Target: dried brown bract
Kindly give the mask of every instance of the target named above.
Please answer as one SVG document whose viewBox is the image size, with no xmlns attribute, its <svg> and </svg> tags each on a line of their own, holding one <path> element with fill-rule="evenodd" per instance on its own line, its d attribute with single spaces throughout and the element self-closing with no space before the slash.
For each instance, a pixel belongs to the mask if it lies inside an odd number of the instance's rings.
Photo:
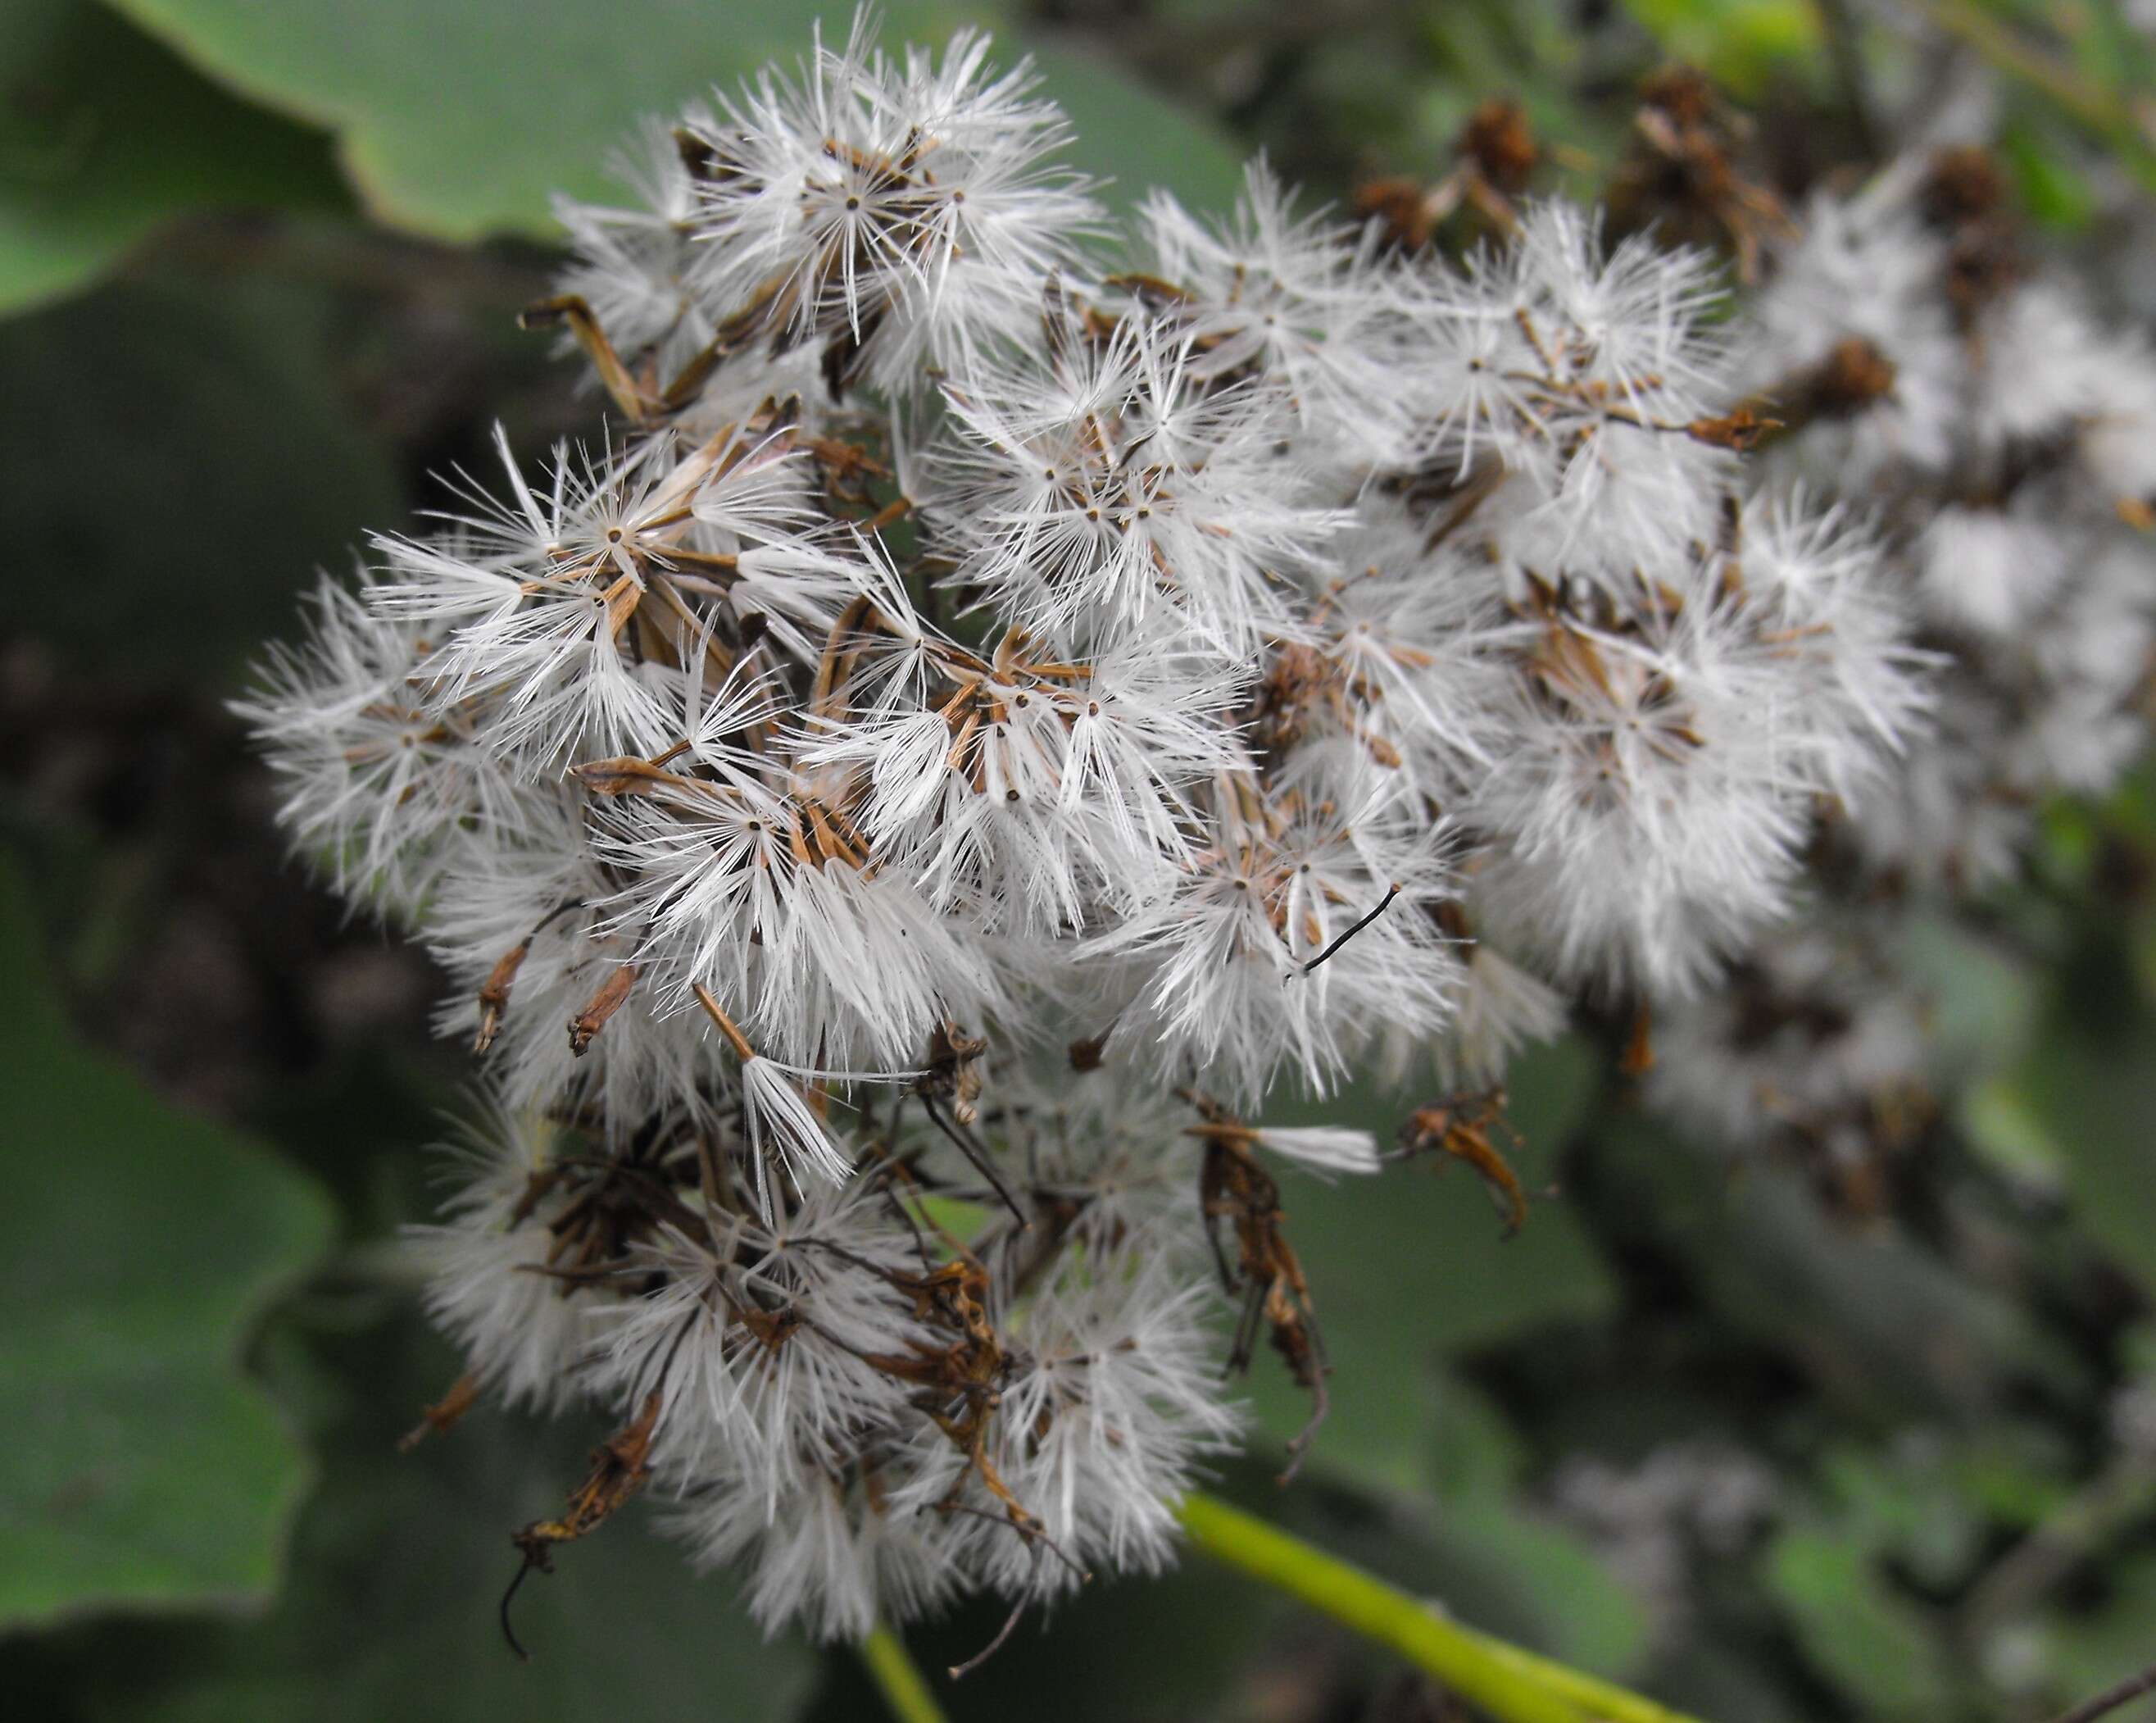
<svg viewBox="0 0 2156 1723">
<path fill-rule="evenodd" d="M 536 1521 L 512 1535 L 511 1541 L 521 1554 L 522 1563 L 501 1601 L 500 1615 L 503 1634 L 519 1659 L 529 1661 L 529 1654 L 514 1635 L 509 1616 L 510 1605 L 526 1575 L 535 1569 L 545 1574 L 552 1571 L 552 1553 L 556 1546 L 580 1539 L 598 1528 L 633 1495 L 648 1477 L 649 1452 L 662 1402 L 660 1391 L 652 1391 L 634 1422 L 608 1438 L 593 1454 L 591 1468 L 583 1483 L 572 1494 L 566 1511 L 558 1518 Z"/>
<path fill-rule="evenodd" d="M 1739 163 L 1753 135 L 1748 119 L 1726 101 L 1704 73 L 1691 66 L 1672 65 L 1653 74 L 1642 85 L 1631 150 L 1609 184 L 1607 198 L 1613 224 L 1622 233 L 1653 226 L 1675 240 L 1726 249 L 1733 256 L 1740 280 L 1757 280 L 1763 241 L 1792 228 L 1781 199 L 1767 185 L 1746 175 Z"/>
<path fill-rule="evenodd" d="M 1507 1093 L 1502 1086 L 1446 1097 L 1416 1110 L 1401 1129 L 1402 1153 L 1411 1156 L 1427 1154 L 1448 1155 L 1469 1165 L 1483 1182 L 1504 1224 L 1504 1237 L 1512 1237 L 1525 1222 L 1527 1212 L 1527 1193 L 1515 1170 L 1491 1139 L 1493 1130 L 1507 1136 L 1516 1153 L 1525 1144 L 1506 1116 Z"/>
<path fill-rule="evenodd" d="M 1187 1093 L 1204 1120 L 1191 1131 L 1205 1146 L 1200 1175 L 1201 1208 L 1224 1287 L 1243 1302 L 1228 1362 L 1230 1373 L 1248 1370 L 1260 1322 L 1296 1385 L 1312 1394 L 1310 1418 L 1289 1444 L 1289 1462 L 1279 1481 L 1289 1483 L 1299 1471 L 1315 1432 L 1330 1410 L 1326 1380 L 1332 1370 L 1319 1334 L 1307 1280 L 1283 1228 L 1286 1216 L 1276 1183 L 1253 1152 L 1257 1133 L 1231 1117 L 1209 1097 Z M 1237 1245 L 1232 1266 L 1221 1244 L 1219 1227 L 1225 1221 Z"/>
<path fill-rule="evenodd" d="M 1931 224 L 1948 238 L 1947 295 L 1964 331 L 1973 328 L 1984 310 L 2025 277 L 2028 267 L 2019 221 L 2008 193 L 2008 183 L 2003 167 L 1989 151 L 1974 145 L 1943 148 L 1933 156 L 1921 195 L 1922 207 Z"/>
<path fill-rule="evenodd" d="M 961 1126 L 972 1126 L 978 1117 L 978 1103 L 983 1085 L 983 1057 L 989 1047 L 986 1037 L 968 1036 L 957 1024 L 947 1021 L 937 1025 L 931 1034 L 926 1071 L 920 1081 L 920 1093 L 948 1101 L 953 1119 Z"/>
<path fill-rule="evenodd" d="M 1486 232 L 1510 233 L 1518 224 L 1514 202 L 1525 191 L 1544 155 L 1523 107 L 1511 97 L 1486 99 L 1471 115 L 1455 141 L 1455 164 L 1443 177 L 1429 186 L 1409 177 L 1388 177 L 1365 181 L 1356 188 L 1353 206 L 1358 216 L 1378 224 L 1383 243 L 1390 249 L 1412 253 L 1430 247 L 1447 222 L 1463 211 L 1471 211 Z"/>
</svg>

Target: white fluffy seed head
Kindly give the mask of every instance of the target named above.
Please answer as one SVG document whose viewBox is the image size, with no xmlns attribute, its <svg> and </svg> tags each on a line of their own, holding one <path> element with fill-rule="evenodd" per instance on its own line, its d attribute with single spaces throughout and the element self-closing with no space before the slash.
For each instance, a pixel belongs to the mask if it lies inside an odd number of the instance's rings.
<svg viewBox="0 0 2156 1723">
<path fill-rule="evenodd" d="M 1220 1297 L 1209 1227 L 1261 1228 L 1269 1166 L 1370 1175 L 1382 1158 L 1366 1131 L 1245 1124 L 1277 1084 L 1322 1093 L 1376 1057 L 1488 1086 L 1518 1043 L 1555 1032 L 1572 994 L 1697 993 L 1788 906 L 1821 815 L 1838 808 L 1880 851 L 1937 851 L 1969 787 L 2100 779 L 2130 733 L 2112 719 L 2147 624 L 2117 534 L 2091 533 L 2052 563 L 1956 548 L 1959 517 L 1821 505 L 1753 483 L 1723 427 L 1753 388 L 1712 266 L 1551 202 L 1465 263 L 1381 255 L 1374 237 L 1309 214 L 1260 163 L 1224 219 L 1153 196 L 1111 273 L 1088 184 L 1056 161 L 1068 127 L 1027 70 L 996 71 L 983 38 L 887 55 L 865 27 L 640 142 L 633 209 L 562 206 L 573 249 L 562 311 L 618 410 L 604 437 L 532 467 L 497 438 L 503 472 L 422 532 L 382 536 L 357 589 L 325 588 L 304 647 L 275 656 L 244 712 L 271 754 L 295 838 L 347 897 L 413 923 L 451 980 L 440 1026 L 480 1045 L 501 1112 L 439 1226 L 423 1234 L 433 1308 L 491 1391 L 535 1405 L 593 1396 L 645 1442 L 656 1494 L 702 1562 L 740 1567 L 757 1619 L 844 1638 L 983 1587 L 1045 1598 L 1089 1569 L 1154 1571 L 1171 1556 L 1174 1504 L 1238 1427 L 1220 1373 L 1232 1304 L 1253 1289 L 1289 1351 L 1296 1301 L 1245 1260 Z M 1936 249 L 1891 196 L 1794 257 L 1759 314 L 1775 353 L 1808 364 L 1840 335 L 1835 284 L 1890 265 L 1899 429 L 1871 438 L 1866 482 L 1936 466 L 1958 431 L 1924 390 L 1939 332 L 1918 311 Z M 2112 510 L 2142 495 L 2148 370 L 2111 372 L 2070 300 L 1998 308 L 1999 341 L 2061 371 L 2046 399 L 1986 399 L 1967 435 L 1979 462 L 2039 435 L 2072 456 L 2042 499 Z M 1931 700 L 1908 610 L 1990 654 L 1984 697 Z M 1232 1144 L 1245 1191 L 1218 1188 Z"/>
</svg>

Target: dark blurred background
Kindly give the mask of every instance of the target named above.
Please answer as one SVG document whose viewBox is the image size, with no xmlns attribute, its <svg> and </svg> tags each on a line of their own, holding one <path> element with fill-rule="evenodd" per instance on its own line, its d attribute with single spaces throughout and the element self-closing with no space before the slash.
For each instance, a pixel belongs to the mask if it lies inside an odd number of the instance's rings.
<svg viewBox="0 0 2156 1723">
<path fill-rule="evenodd" d="M 525 1588 L 520 1666 L 494 1626 L 515 1529 L 559 1499 L 594 1432 L 485 1414 L 408 1456 L 394 1443 L 458 1369 L 418 1318 L 396 1228 L 429 1212 L 425 1148 L 456 1101 L 464 1058 L 427 1032 L 439 984 L 421 953 L 340 911 L 284 853 L 270 781 L 224 706 L 319 569 L 348 567 L 367 528 L 403 526 L 502 422 L 523 451 L 597 425 L 593 395 L 515 315 L 550 282 L 548 192 L 606 197 L 605 159 L 630 125 L 802 48 L 816 8 L 771 0 L 4 0 L 0 47 L 0 1689 L 22 1718 L 836 1720 L 880 1714 L 850 1655 L 756 1636 L 723 1576 L 699 1579 L 629 1515 Z M 2145 774 L 2109 804 L 2052 809 L 2031 879 L 1936 943 L 1972 1082 L 1860 1213 L 1791 1165 L 1730 1165 L 1647 1119 L 1591 1029 L 1527 1060 L 1512 1085 L 1528 1182 L 1553 1193 L 1510 1243 L 1465 1173 L 1297 1196 L 1298 1232 L 1339 1372 L 1317 1464 L 1283 1494 L 1262 1452 L 1226 1493 L 1487 1628 L 1726 1722 L 2035 1717 L 2156 1656 L 2156 804 Z M 1640 79 L 1673 58 L 1700 64 L 1752 119 L 1751 168 L 1791 194 L 1876 145 L 1866 93 L 1949 72 L 1993 87 L 1999 144 L 2029 218 L 2129 316 L 2156 305 L 2144 168 L 2148 18 L 2104 0 L 1876 7 L 1853 0 L 1021 0 L 979 6 L 886 5 L 887 43 L 979 21 L 1033 52 L 1119 199 L 1163 182 L 1197 205 L 1224 205 L 1255 149 L 1322 202 L 1443 177 L 1479 104 L 1514 96 L 1541 143 L 1548 185 L 1590 194 L 1625 154 Z M 1429 1723 L 1471 1714 L 1383 1657 L 1197 1558 L 1165 1582 L 1099 1586 L 945 1697 L 953 1716 Z M 993 1611 L 917 1636 L 931 1667 L 984 1641 Z M 1261 1368 L 1253 1394 L 1276 1440 L 1301 1409 Z M 1350 1101 L 1387 1135 L 1406 1102 L 1373 1093 Z"/>
</svg>

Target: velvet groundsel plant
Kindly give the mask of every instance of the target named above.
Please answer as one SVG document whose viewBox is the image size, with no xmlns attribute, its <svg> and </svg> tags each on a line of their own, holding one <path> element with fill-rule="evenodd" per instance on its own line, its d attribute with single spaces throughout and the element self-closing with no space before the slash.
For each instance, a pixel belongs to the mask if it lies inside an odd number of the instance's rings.
<svg viewBox="0 0 2156 1723">
<path fill-rule="evenodd" d="M 632 208 L 562 208 L 575 251 L 557 296 L 529 313 L 588 357 L 613 410 L 593 442 L 466 479 L 424 536 L 382 535 L 357 579 L 319 591 L 304 644 L 272 656 L 244 709 L 280 775 L 293 840 L 352 903 L 412 931 L 455 981 L 439 1027 L 472 1043 L 481 1086 L 440 1222 L 419 1232 L 433 1313 L 470 1361 L 431 1427 L 481 1397 L 547 1411 L 596 1402 L 617 1427 L 563 1513 L 516 1535 L 528 1568 L 644 1490 L 701 1564 L 739 1572 L 758 1621 L 847 1638 L 981 1591 L 1024 1608 L 1103 1571 L 1154 1571 L 1172 1559 L 1192 1487 L 1240 1439 L 1235 1379 L 1267 1345 L 1312 1406 L 1291 1473 L 1327 1406 L 1322 1331 L 1285 1221 L 1292 1180 L 1366 1177 L 1417 1153 L 1492 1160 L 1485 1130 L 1508 1053 L 1560 1025 L 1569 1001 L 1712 997 L 1725 966 L 1788 913 L 1821 810 L 1867 808 L 1928 719 L 1933 664 L 1867 515 L 1753 469 L 1749 362 L 1707 255 L 1604 237 L 1594 213 L 1562 201 L 1524 207 L 1507 239 L 1450 262 L 1297 209 L 1260 162 L 1232 211 L 1196 213 L 1157 193 L 1119 228 L 1060 157 L 1068 128 L 1025 69 L 996 70 L 979 37 L 891 55 L 861 28 L 640 141 Z M 1281 1085 L 1320 1095 L 1373 1066 L 1444 1094 L 1394 1146 L 1351 1128 L 1268 1128 L 1265 1102 Z"/>
</svg>

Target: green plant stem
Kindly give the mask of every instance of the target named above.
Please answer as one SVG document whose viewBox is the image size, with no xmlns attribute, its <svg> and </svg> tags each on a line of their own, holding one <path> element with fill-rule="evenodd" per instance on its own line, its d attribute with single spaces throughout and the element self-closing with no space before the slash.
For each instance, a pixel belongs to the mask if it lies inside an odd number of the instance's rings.
<svg viewBox="0 0 2156 1723">
<path fill-rule="evenodd" d="M 1178 1518 L 1193 1542 L 1214 1557 L 1291 1595 L 1365 1636 L 1400 1653 L 1455 1693 L 1506 1723 L 1696 1723 L 1649 1700 L 1453 1622 L 1405 1592 L 1214 1498 L 1195 1492 L 1183 1500 Z"/>
<path fill-rule="evenodd" d="M 945 1715 L 900 1636 L 886 1625 L 879 1623 L 859 1647 L 859 1654 L 897 1723 L 947 1723 Z"/>
</svg>

